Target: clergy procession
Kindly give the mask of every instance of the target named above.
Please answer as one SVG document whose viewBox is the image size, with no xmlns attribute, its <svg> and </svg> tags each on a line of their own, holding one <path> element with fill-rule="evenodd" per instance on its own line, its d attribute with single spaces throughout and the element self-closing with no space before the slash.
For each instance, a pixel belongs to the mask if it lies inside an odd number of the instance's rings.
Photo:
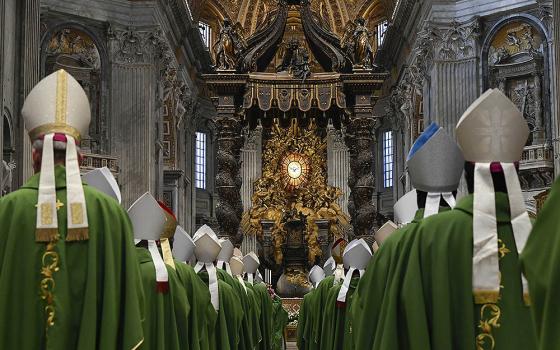
<svg viewBox="0 0 560 350">
<path fill-rule="evenodd" d="M 149 193 L 144 194 L 126 211 L 120 206 L 121 194 L 115 179 L 107 168 L 96 169 L 80 177 L 79 163 L 79 144 L 90 123 L 90 109 L 88 99 L 78 82 L 63 69 L 42 80 L 31 92 L 25 102 L 22 113 L 33 145 L 33 158 L 36 174 L 19 190 L 0 199 L 0 216 L 2 241 L 0 249 L 0 311 L 3 316 L 0 325 L 0 349 L 167 349 L 282 349 L 282 332 L 288 317 L 274 293 L 263 281 L 259 272 L 259 258 L 252 252 L 244 256 L 228 239 L 220 239 L 209 226 L 204 225 L 192 236 L 179 226 L 173 212 Z"/>
<path fill-rule="evenodd" d="M 252 251 L 244 255 L 229 239 L 221 238 L 206 224 L 192 234 L 178 225 L 174 212 L 147 192 L 124 210 L 118 184 L 107 167 L 80 174 L 80 142 L 89 129 L 90 113 L 88 98 L 79 83 L 63 69 L 44 78 L 29 94 L 21 111 L 31 142 L 35 174 L 18 190 L 0 199 L 0 349 L 168 349 L 283 349 L 288 315 L 275 291 L 261 279 L 259 256 Z M 535 222 L 528 216 L 518 176 L 519 162 L 529 131 L 526 121 L 512 102 L 498 89 L 489 89 L 466 110 L 455 128 L 456 139 L 435 123 L 430 124 L 412 146 L 406 162 L 412 190 L 395 204 L 395 223 L 389 220 L 375 232 L 373 245 L 362 238 L 351 240 L 337 239 L 329 249 L 331 255 L 322 266 L 314 265 L 308 276 L 312 290 L 303 297 L 297 319 L 297 345 L 300 350 L 377 349 L 560 349 L 560 317 L 556 309 L 560 283 L 560 219 L 556 212 L 560 202 L 558 183 Z"/>
</svg>

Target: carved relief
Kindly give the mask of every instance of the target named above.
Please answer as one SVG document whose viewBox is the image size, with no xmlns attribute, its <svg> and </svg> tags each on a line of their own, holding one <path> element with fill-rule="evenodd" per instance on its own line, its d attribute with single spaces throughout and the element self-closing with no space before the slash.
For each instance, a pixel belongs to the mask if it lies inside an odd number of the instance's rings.
<svg viewBox="0 0 560 350">
<path fill-rule="evenodd" d="M 44 53 L 45 57 L 45 74 L 49 74 L 59 69 L 65 69 L 81 84 L 89 99 L 91 107 L 92 121 L 90 125 L 89 138 L 84 139 L 81 146 L 87 152 L 103 153 L 106 147 L 107 141 L 107 135 L 104 105 L 102 99 L 102 81 L 101 60 L 98 48 L 93 40 L 87 33 L 75 28 L 67 27 L 59 30 L 53 33 L 48 42 Z"/>
<path fill-rule="evenodd" d="M 542 144 L 544 140 L 543 93 L 542 87 L 544 70 L 543 52 L 543 40 L 539 32 L 530 24 L 520 21 L 513 21 L 500 29 L 492 39 L 488 52 L 488 61 L 490 85 L 503 91 L 516 105 L 522 112 L 528 123 L 532 132 L 527 144 Z"/>
<path fill-rule="evenodd" d="M 516 21 L 507 25 L 496 34 L 491 43 L 488 56 L 489 66 L 500 64 L 517 62 L 516 57 L 522 60 L 542 55 L 542 39 L 540 35 L 533 26 L 527 23 Z"/>
</svg>

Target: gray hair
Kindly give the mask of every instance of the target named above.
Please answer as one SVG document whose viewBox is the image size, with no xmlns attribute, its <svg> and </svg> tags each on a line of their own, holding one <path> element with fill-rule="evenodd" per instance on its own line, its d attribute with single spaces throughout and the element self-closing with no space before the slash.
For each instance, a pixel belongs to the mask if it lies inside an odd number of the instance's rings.
<svg viewBox="0 0 560 350">
<path fill-rule="evenodd" d="M 53 147 L 54 151 L 65 151 L 67 147 L 67 143 L 65 142 L 57 141 L 53 141 Z M 38 139 L 33 142 L 32 147 L 34 149 L 37 151 L 42 151 L 43 147 L 43 140 Z M 76 145 L 77 150 L 78 154 L 80 152 L 80 148 Z"/>
</svg>

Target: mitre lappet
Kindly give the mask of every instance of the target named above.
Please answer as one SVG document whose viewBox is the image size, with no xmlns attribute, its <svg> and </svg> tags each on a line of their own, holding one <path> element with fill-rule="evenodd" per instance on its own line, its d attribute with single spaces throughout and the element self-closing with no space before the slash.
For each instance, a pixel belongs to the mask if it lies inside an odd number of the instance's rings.
<svg viewBox="0 0 560 350">
<path fill-rule="evenodd" d="M 435 123 L 431 123 L 415 142 L 410 151 L 407 160 L 407 168 L 411 184 L 417 191 L 421 191 L 427 193 L 423 218 L 439 213 L 440 200 L 443 199 L 448 204 L 450 208 L 454 208 L 456 204 L 455 198 L 453 192 L 457 190 L 463 171 L 464 163 L 464 159 L 461 151 L 457 144 L 444 130 Z"/>
<path fill-rule="evenodd" d="M 232 274 L 229 261 L 233 255 L 234 247 L 230 240 L 225 238 L 221 239 L 220 238 L 221 250 L 218 255 L 216 265 L 218 269 L 222 269 L 226 271 L 231 277 Z"/>
<path fill-rule="evenodd" d="M 324 270 L 319 266 L 318 265 L 314 265 L 310 270 L 308 276 L 309 279 L 314 288 L 317 288 L 318 284 L 326 277 Z"/>
<path fill-rule="evenodd" d="M 360 278 L 362 277 L 365 271 L 366 267 L 372 256 L 372 252 L 366 241 L 363 239 L 355 239 L 348 244 L 345 249 L 343 255 L 343 261 L 344 267 L 347 271 L 337 297 L 337 305 L 345 305 L 346 301 L 346 297 L 349 289 L 351 280 L 353 276 L 354 271 L 358 270 Z"/>
<path fill-rule="evenodd" d="M 80 171 L 78 157 L 78 147 L 82 138 L 87 136 L 91 117 L 89 100 L 85 92 L 78 82 L 64 70 L 59 70 L 42 79 L 31 91 L 25 100 L 22 110 L 22 115 L 32 143 L 39 140 L 43 141 L 37 208 L 36 241 L 41 242 L 51 242 L 58 239 L 57 205 L 55 175 L 54 148 L 66 149 L 65 169 L 66 173 L 67 208 L 67 230 L 66 241 L 74 241 L 85 240 L 89 239 L 87 209 Z"/>
<path fill-rule="evenodd" d="M 157 291 L 163 293 L 167 292 L 169 288 L 168 281 L 168 272 L 163 259 L 159 251 L 157 243 L 159 242 L 166 224 L 166 218 L 157 200 L 149 193 L 145 193 L 130 206 L 128 214 L 132 224 L 134 233 L 135 243 L 143 241 L 147 241 L 147 248 L 150 253 L 156 272 L 156 287 Z"/>
<path fill-rule="evenodd" d="M 495 191 L 491 174 L 503 172 L 510 207 L 511 223 L 518 253 L 522 252 L 531 230 L 532 226 L 525 204 L 516 168 L 521 158 L 529 133 L 529 128 L 522 114 L 509 98 L 498 89 L 490 89 L 478 98 L 463 114 L 456 127 L 457 140 L 466 160 L 474 164 L 473 243 L 473 291 L 476 303 L 496 303 L 500 296 L 500 279 L 498 233 L 497 226 Z M 524 276 L 520 276 L 526 302 L 528 302 L 528 285 Z"/>
<path fill-rule="evenodd" d="M 165 225 L 160 238 L 160 245 L 163 257 L 164 262 L 174 269 L 176 268 L 169 240 L 174 237 L 178 223 L 175 215 L 173 211 L 166 204 L 161 201 L 158 201 L 166 219 Z"/>
<path fill-rule="evenodd" d="M 172 253 L 175 259 L 182 262 L 189 263 L 193 256 L 196 245 L 192 237 L 178 224 L 174 236 Z"/>
<path fill-rule="evenodd" d="M 194 251 L 197 261 L 194 269 L 198 274 L 204 267 L 208 274 L 208 285 L 211 298 L 211 302 L 215 310 L 219 311 L 219 298 L 218 281 L 216 267 L 214 266 L 214 262 L 221 250 L 220 242 L 214 231 L 208 226 L 208 225 L 204 225 L 198 229 L 194 237 L 195 247 Z"/>
<path fill-rule="evenodd" d="M 254 284 L 257 271 L 260 264 L 260 262 L 257 255 L 252 251 L 243 257 L 244 268 L 247 275 L 247 280 L 250 284 Z"/>
<path fill-rule="evenodd" d="M 102 167 L 90 171 L 82 176 L 83 180 L 90 186 L 95 188 L 100 191 L 113 198 L 121 205 L 122 198 L 119 186 L 114 176 L 111 172 L 107 167 Z"/>
<path fill-rule="evenodd" d="M 416 190 L 411 190 L 401 197 L 393 206 L 395 223 L 400 227 L 406 226 L 408 224 L 413 220 L 415 215 L 418 210 L 417 198 L 417 194 Z"/>
</svg>

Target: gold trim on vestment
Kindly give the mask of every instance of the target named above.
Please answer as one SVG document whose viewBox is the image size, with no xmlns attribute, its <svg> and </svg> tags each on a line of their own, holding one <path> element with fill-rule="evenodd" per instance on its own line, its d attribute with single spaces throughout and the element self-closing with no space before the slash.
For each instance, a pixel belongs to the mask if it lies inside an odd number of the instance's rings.
<svg viewBox="0 0 560 350">
<path fill-rule="evenodd" d="M 67 124 L 55 123 L 48 123 L 39 126 L 30 131 L 29 134 L 31 140 L 37 140 L 41 136 L 52 133 L 59 133 L 71 136 L 79 143 L 81 139 L 80 132 L 75 128 Z"/>
<path fill-rule="evenodd" d="M 175 264 L 173 258 L 172 252 L 169 241 L 167 238 L 165 238 L 160 240 L 160 244 L 162 252 L 164 263 L 168 265 L 174 269 L 176 269 Z"/>
<path fill-rule="evenodd" d="M 60 124 L 66 124 L 67 120 L 67 112 L 68 96 L 67 98 L 68 90 L 68 81 L 67 72 L 62 69 L 57 72 L 57 83 L 56 102 L 55 123 Z"/>
<path fill-rule="evenodd" d="M 45 325 L 45 332 L 48 332 L 49 327 L 54 326 L 56 317 L 54 301 L 54 292 L 56 285 L 54 278 L 55 272 L 59 271 L 59 255 L 55 250 L 59 235 L 57 234 L 52 242 L 47 244 L 45 253 L 43 254 L 42 259 L 41 276 L 43 277 L 40 283 L 40 291 L 41 299 L 45 301 L 46 304 L 44 308 L 46 316 Z"/>
<path fill-rule="evenodd" d="M 492 332 L 494 328 L 499 328 L 500 324 L 501 310 L 496 304 L 490 303 L 482 306 L 480 313 L 481 315 L 478 327 L 482 332 L 476 336 L 476 350 L 491 350 L 495 348 L 495 340 L 493 336 Z"/>
<path fill-rule="evenodd" d="M 500 292 L 498 291 L 491 291 L 477 290 L 473 292 L 474 300 L 475 304 L 483 304 L 496 303 L 499 301 L 500 297 Z"/>
<path fill-rule="evenodd" d="M 72 203 L 70 204 L 71 216 L 72 224 L 75 225 L 80 225 L 84 223 L 84 215 L 83 204 L 81 203 Z"/>
</svg>

